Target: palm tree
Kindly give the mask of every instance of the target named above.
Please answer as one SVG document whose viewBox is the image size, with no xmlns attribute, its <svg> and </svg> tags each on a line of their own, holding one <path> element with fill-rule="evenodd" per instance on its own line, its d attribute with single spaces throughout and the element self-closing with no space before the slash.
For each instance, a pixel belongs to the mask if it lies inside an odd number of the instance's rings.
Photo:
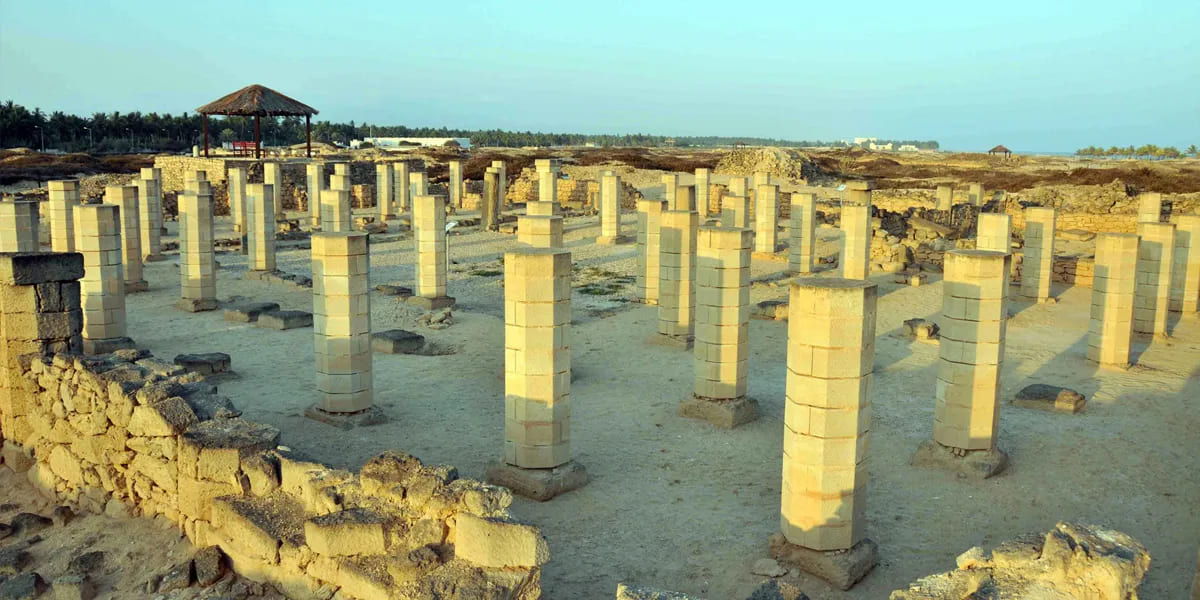
<svg viewBox="0 0 1200 600">
<path fill-rule="evenodd" d="M 1195 157 L 1196 156 L 1200 156 L 1200 152 L 1195 144 L 1192 144 L 1187 148 L 1186 153 L 1191 155 Z"/>
</svg>

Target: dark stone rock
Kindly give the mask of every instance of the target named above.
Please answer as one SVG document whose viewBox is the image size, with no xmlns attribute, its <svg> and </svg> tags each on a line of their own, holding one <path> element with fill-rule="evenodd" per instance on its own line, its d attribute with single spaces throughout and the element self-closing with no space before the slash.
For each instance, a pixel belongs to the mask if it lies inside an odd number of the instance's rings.
<svg viewBox="0 0 1200 600">
<path fill-rule="evenodd" d="M 492 462 L 487 468 L 485 478 L 488 483 L 509 488 L 514 493 L 538 501 L 546 501 L 556 496 L 582 487 L 589 482 L 590 478 L 582 464 L 572 460 L 557 467 L 550 469 L 525 469 L 502 462 Z"/>
<path fill-rule="evenodd" d="M 0 541 L 8 537 L 12 534 L 12 526 L 7 523 L 0 522 Z"/>
<path fill-rule="evenodd" d="M 311 327 L 313 324 L 313 317 L 312 313 L 302 311 L 288 310 L 287 309 L 261 314 L 255 323 L 256 327 L 280 330 L 285 330 L 304 327 Z"/>
<path fill-rule="evenodd" d="M 189 560 L 174 567 L 162 576 L 157 589 L 157 593 L 164 593 L 189 587 L 192 583 L 193 567 L 193 562 Z"/>
<path fill-rule="evenodd" d="M 230 369 L 231 359 L 228 354 L 216 352 L 215 353 L 193 354 L 185 354 L 177 355 L 174 359 L 174 363 L 190 371 L 203 375 L 208 375 L 226 372 Z"/>
<path fill-rule="evenodd" d="M 193 557 L 194 571 L 196 583 L 201 586 L 206 587 L 216 583 L 226 573 L 226 566 L 224 556 L 220 549 L 214 545 L 200 549 Z"/>
<path fill-rule="evenodd" d="M 379 353 L 390 354 L 410 354 L 419 352 L 425 346 L 425 338 L 418 334 L 400 329 L 394 329 L 371 334 L 372 350 Z"/>
<path fill-rule="evenodd" d="M 64 526 L 70 523 L 75 518 L 75 514 L 70 507 L 63 505 L 55 507 L 52 512 L 51 519 L 56 526 Z"/>
<path fill-rule="evenodd" d="M 104 562 L 105 555 L 103 551 L 90 551 L 78 555 L 71 559 L 68 565 L 68 572 L 79 574 L 89 574 L 94 572 L 102 566 Z"/>
<path fill-rule="evenodd" d="M 224 309 L 223 317 L 226 321 L 239 322 L 253 322 L 257 320 L 261 314 L 276 311 L 280 308 L 278 304 L 273 302 L 247 302 Z"/>
<path fill-rule="evenodd" d="M 774 580 L 770 580 L 765 582 L 751 593 L 747 600 L 809 600 L 809 597 L 805 594 L 795 585 L 784 581 Z"/>
<path fill-rule="evenodd" d="M 1079 412 L 1084 406 L 1086 401 L 1083 395 L 1071 389 L 1047 384 L 1032 384 L 1024 388 L 1017 393 L 1012 402 L 1015 405 L 1027 408 L 1072 414 Z"/>
<path fill-rule="evenodd" d="M 67 574 L 54 580 L 52 586 L 55 600 L 92 600 L 96 595 L 95 585 L 87 575 L 81 574 Z"/>
<path fill-rule="evenodd" d="M 11 524 L 16 534 L 21 535 L 27 535 L 36 533 L 52 525 L 53 521 L 50 519 L 34 513 L 20 513 L 11 519 Z"/>
<path fill-rule="evenodd" d="M 304 413 L 305 417 L 346 430 L 356 427 L 371 426 L 386 423 L 388 418 L 379 406 L 372 406 L 364 410 L 352 413 L 334 413 L 325 411 L 314 405 L 307 408 Z"/>
<path fill-rule="evenodd" d="M 20 573 L 29 563 L 31 559 L 30 554 L 21 547 L 15 546 L 11 546 L 6 548 L 0 549 L 0 576 L 14 576 Z"/>
<path fill-rule="evenodd" d="M 387 284 L 380 284 L 375 287 L 376 290 L 385 295 L 392 296 L 397 296 L 403 298 L 407 298 L 413 296 L 413 291 L 411 288 L 397 285 Z"/>
<path fill-rule="evenodd" d="M 98 339 L 83 339 L 82 341 L 84 354 L 93 355 L 109 354 L 122 349 L 131 349 L 135 348 L 135 344 L 131 338 L 127 337 L 116 337 L 118 338 Z"/>
<path fill-rule="evenodd" d="M 31 600 L 40 596 L 46 591 L 47 585 L 43 578 L 37 573 L 26 573 L 8 579 L 0 585 L 0 600 Z"/>
</svg>

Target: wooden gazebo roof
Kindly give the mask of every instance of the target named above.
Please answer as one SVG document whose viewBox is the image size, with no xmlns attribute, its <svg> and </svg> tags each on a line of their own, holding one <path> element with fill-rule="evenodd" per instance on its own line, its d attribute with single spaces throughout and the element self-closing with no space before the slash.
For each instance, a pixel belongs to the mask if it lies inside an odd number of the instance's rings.
<svg viewBox="0 0 1200 600">
<path fill-rule="evenodd" d="M 208 156 L 208 144 L 207 123 L 209 115 L 242 116 L 253 116 L 255 120 L 255 158 L 260 158 L 261 151 L 260 118 L 265 117 L 292 116 L 305 116 L 307 153 L 311 158 L 311 116 L 319 113 L 316 109 L 265 86 L 253 84 L 229 94 L 217 100 L 195 109 L 197 113 L 203 115 L 204 156 Z"/>
<path fill-rule="evenodd" d="M 998 153 L 1011 154 L 1011 152 L 1008 148 L 1003 145 L 997 145 L 987 152 L 990 154 L 993 153 Z"/>
</svg>

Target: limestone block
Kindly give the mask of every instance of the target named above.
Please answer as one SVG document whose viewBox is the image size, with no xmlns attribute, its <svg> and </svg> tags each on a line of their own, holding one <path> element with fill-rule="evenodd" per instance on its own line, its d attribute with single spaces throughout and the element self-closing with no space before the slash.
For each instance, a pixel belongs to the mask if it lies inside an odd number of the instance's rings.
<svg viewBox="0 0 1200 600">
<path fill-rule="evenodd" d="M 467 513 L 459 513 L 455 518 L 455 556 L 486 568 L 509 568 L 536 567 L 545 564 L 550 558 L 548 546 L 545 539 L 536 528 L 522 524 L 478 517 Z"/>
</svg>

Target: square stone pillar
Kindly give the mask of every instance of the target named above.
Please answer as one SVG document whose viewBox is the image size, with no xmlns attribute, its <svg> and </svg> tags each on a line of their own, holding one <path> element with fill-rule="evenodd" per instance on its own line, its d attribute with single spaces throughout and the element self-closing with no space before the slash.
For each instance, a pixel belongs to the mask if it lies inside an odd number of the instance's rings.
<svg viewBox="0 0 1200 600">
<path fill-rule="evenodd" d="M 872 183 L 868 181 L 849 181 L 844 184 L 846 188 L 845 193 L 846 203 L 861 206 L 871 207 L 872 203 L 872 193 L 871 191 L 874 187 Z"/>
<path fill-rule="evenodd" d="M 1133 332 L 1165 337 L 1167 333 L 1167 321 L 1175 240 L 1175 224 L 1142 222 L 1136 227 L 1140 238 L 1138 253 L 1133 326 Z"/>
<path fill-rule="evenodd" d="M 161 252 L 161 240 L 163 216 L 162 211 L 161 168 L 141 168 L 139 177 L 135 182 L 138 190 L 140 225 L 139 223 L 141 252 L 144 262 L 159 262 L 165 260 Z M 229 185 L 231 201 L 233 197 L 233 185 L 232 180 Z"/>
<path fill-rule="evenodd" d="M 415 283 L 414 294 L 407 301 L 428 310 L 435 310 L 455 305 L 455 299 L 447 296 L 446 216 L 444 195 L 418 195 L 413 198 L 413 213 L 412 217 L 413 235 L 416 247 Z"/>
<path fill-rule="evenodd" d="M 1189 314 L 1196 313 L 1200 308 L 1200 244 L 1200 215 L 1183 215 L 1178 217 L 1174 240 L 1173 263 L 1169 310 Z"/>
<path fill-rule="evenodd" d="M 79 180 L 56 180 L 48 182 L 49 193 L 48 212 L 50 221 L 51 247 L 53 252 L 74 252 L 74 234 L 73 215 L 74 207 L 79 204 Z"/>
<path fill-rule="evenodd" d="M 448 163 L 448 191 L 450 206 L 456 209 L 462 209 L 463 189 L 462 160 L 450 160 Z"/>
<path fill-rule="evenodd" d="M 1051 278 L 1053 267 L 1056 209 L 1045 207 L 1027 207 L 1025 211 L 1025 242 L 1022 266 L 1021 283 L 1021 294 L 1026 298 L 1042 302 L 1049 301 L 1051 294 Z"/>
<path fill-rule="evenodd" d="M 738 176 L 731 176 L 728 185 L 728 195 L 733 195 L 747 197 L 749 196 L 749 178 Z M 721 207 L 725 207 L 723 203 Z"/>
<path fill-rule="evenodd" d="M 325 181 L 325 163 L 320 161 L 314 161 L 306 164 L 306 187 L 307 201 L 311 227 L 320 227 L 320 210 L 322 194 L 327 187 Z"/>
<path fill-rule="evenodd" d="M 679 411 L 682 416 L 703 419 L 719 427 L 732 428 L 757 419 L 757 401 L 747 397 L 750 263 L 754 234 L 751 230 L 710 226 L 699 227 L 696 266 L 696 306 L 694 348 L 694 390 L 680 405 Z"/>
<path fill-rule="evenodd" d="M 968 197 L 969 201 L 972 206 L 983 206 L 986 202 L 984 195 L 982 184 L 978 183 L 970 183 L 968 189 Z"/>
<path fill-rule="evenodd" d="M 757 187 L 756 196 L 754 240 L 755 252 L 773 255 L 777 249 L 778 244 L 777 237 L 778 186 L 765 184 Z"/>
<path fill-rule="evenodd" d="M 1130 365 L 1132 327 L 1137 276 L 1137 265 L 1139 238 L 1134 234 L 1100 233 L 1096 239 L 1096 249 L 1087 353 L 1087 357 L 1103 366 L 1126 368 Z"/>
<path fill-rule="evenodd" d="M 1003 253 L 978 250 L 951 250 L 945 254 L 943 299 L 933 439 L 922 443 L 913 462 L 920 466 L 947 466 L 974 477 L 987 478 L 1003 469 L 1008 459 L 997 447 L 999 412 L 999 380 L 1004 351 L 1007 316 L 1007 292 L 1011 256 Z"/>
<path fill-rule="evenodd" d="M 126 292 L 131 293 L 146 291 L 149 287 L 143 276 L 142 255 L 140 241 L 140 225 L 137 187 L 133 185 L 106 186 L 104 203 L 118 206 L 120 211 L 120 234 L 122 242 L 121 256 Z"/>
<path fill-rule="evenodd" d="M 877 299 L 877 285 L 862 280 L 802 278 L 791 283 L 788 324 L 780 530 L 769 541 L 770 554 L 778 560 L 821 577 L 846 590 L 868 573 L 877 561 L 877 547 L 866 535 L 866 491 L 868 480 L 867 458 L 870 438 Z"/>
<path fill-rule="evenodd" d="M 351 195 L 349 187 L 349 177 L 335 174 L 330 176 L 330 188 L 322 192 L 321 201 L 321 226 L 323 231 L 332 232 L 346 232 L 351 231 L 353 222 L 352 218 Z"/>
<path fill-rule="evenodd" d="M 348 177 L 350 176 L 350 164 L 347 162 L 334 162 L 333 165 L 333 174 Z"/>
<path fill-rule="evenodd" d="M 692 347 L 695 319 L 695 279 L 696 257 L 699 217 L 696 211 L 674 211 L 666 210 L 661 213 L 660 240 L 658 333 L 652 340 L 687 349 Z"/>
<path fill-rule="evenodd" d="M 951 211 L 953 206 L 953 184 L 938 184 L 936 188 L 935 197 L 935 209 L 941 211 Z"/>
<path fill-rule="evenodd" d="M 602 176 L 600 203 L 600 235 L 596 240 L 596 244 L 611 245 L 626 241 L 620 234 L 620 205 L 623 188 L 619 176 L 614 174 Z"/>
<path fill-rule="evenodd" d="M 1147 222 L 1152 223 L 1157 223 L 1161 222 L 1161 209 L 1162 197 L 1161 193 L 1153 192 L 1146 192 L 1138 195 L 1139 207 L 1137 221 L 1139 223 Z"/>
<path fill-rule="evenodd" d="M 557 182 L 559 175 L 560 168 L 557 161 L 552 159 L 536 159 L 535 166 L 538 177 L 538 203 L 548 204 L 556 209 L 559 206 L 557 194 Z M 531 213 L 527 210 L 527 214 L 536 214 Z"/>
<path fill-rule="evenodd" d="M 559 214 L 558 205 L 552 202 L 536 201 L 530 201 L 526 203 L 526 215 L 535 216 L 553 216 Z"/>
<path fill-rule="evenodd" d="M 264 184 L 248 184 L 247 189 L 247 217 L 248 233 L 247 237 L 248 255 L 248 279 L 260 279 L 262 274 L 274 272 L 276 268 L 275 243 L 276 216 L 274 212 L 274 187 Z M 332 218 L 322 221 L 332 226 L 338 224 L 338 219 Z M 333 190 L 333 194 L 349 192 Z"/>
<path fill-rule="evenodd" d="M 85 272 L 80 281 L 81 305 L 83 312 L 83 351 L 88 354 L 103 354 L 117 349 L 133 347 L 133 342 L 126 335 L 125 284 L 122 262 L 120 207 L 112 204 L 81 204 L 75 208 L 74 218 L 76 229 L 76 249 L 83 255 Z"/>
<path fill-rule="evenodd" d="M 196 182 L 207 181 L 207 173 L 203 170 L 198 170 L 190 169 L 185 171 L 184 175 L 185 179 L 184 184 L 184 191 L 194 191 L 197 189 Z"/>
<path fill-rule="evenodd" d="M 643 199 L 637 201 L 637 227 L 638 265 L 636 276 L 636 297 L 647 305 L 657 305 L 659 297 L 660 255 L 661 247 L 660 238 L 661 218 L 666 203 L 663 201 Z"/>
<path fill-rule="evenodd" d="M 38 237 L 39 227 L 39 207 L 37 201 L 18 200 L 20 201 L 0 201 L 0 252 L 38 252 L 40 248 Z"/>
<path fill-rule="evenodd" d="M 485 478 L 491 483 L 508 487 L 519 494 L 543 501 L 587 483 L 586 471 L 570 457 L 570 395 L 571 361 L 569 328 L 571 319 L 571 252 L 561 249 L 519 247 L 504 253 L 505 281 L 505 428 L 503 461 L 490 464 Z"/>
<path fill-rule="evenodd" d="M 789 271 L 793 274 L 805 274 L 813 272 L 815 257 L 816 225 L 816 196 L 812 193 L 793 192 L 791 196 L 790 213 Z"/>
<path fill-rule="evenodd" d="M 391 162 L 383 162 L 376 165 L 376 199 L 377 219 L 382 223 L 395 218 L 396 214 L 394 206 L 394 168 Z"/>
<path fill-rule="evenodd" d="M 242 167 L 229 167 L 227 171 L 227 189 L 234 226 L 234 232 L 243 234 L 247 231 L 245 200 L 245 188 L 248 179 L 246 169 Z"/>
<path fill-rule="evenodd" d="M 360 232 L 323 232 L 312 235 L 313 295 L 313 315 L 317 386 L 320 396 L 317 405 L 310 410 L 310 416 L 362 413 L 372 407 L 372 357 L 370 341 L 371 321 L 368 277 L 369 265 L 367 234 Z"/>
<path fill-rule="evenodd" d="M 178 308 L 190 312 L 210 311 L 217 309 L 216 290 L 216 268 L 214 254 L 214 233 L 213 200 L 210 183 L 200 181 L 198 192 L 186 192 L 178 196 L 178 215 L 180 255 L 181 299 L 175 304 Z M 262 188 L 261 183 L 251 187 Z"/>
<path fill-rule="evenodd" d="M 671 173 L 661 175 L 661 180 L 664 186 L 664 199 L 669 210 L 693 210 L 689 207 L 680 207 L 677 200 L 677 189 L 679 185 L 679 179 L 677 174 Z"/>
<path fill-rule="evenodd" d="M 864 280 L 868 278 L 870 271 L 870 246 L 872 237 L 871 216 L 871 207 L 867 205 L 855 205 L 846 204 L 842 205 L 841 224 L 843 235 L 842 251 L 839 257 L 839 268 L 842 278 Z"/>
<path fill-rule="evenodd" d="M 409 175 L 411 191 L 410 202 L 415 200 L 415 197 L 421 195 L 428 195 L 428 177 L 426 171 L 410 171 Z"/>
<path fill-rule="evenodd" d="M 497 209 L 497 215 L 503 214 L 503 209 L 507 201 L 507 172 L 505 160 L 494 160 L 491 164 L 492 167 L 497 169 L 499 176 L 499 191 Z"/>
<path fill-rule="evenodd" d="M 563 217 L 556 215 L 522 215 L 518 217 L 517 236 L 518 242 L 541 248 L 561 248 L 563 244 Z"/>
<path fill-rule="evenodd" d="M 484 179 L 484 191 L 481 206 L 481 224 L 485 230 L 494 231 L 498 229 L 499 221 L 499 214 L 497 209 L 500 186 L 500 178 L 499 171 L 491 166 L 485 170 Z"/>
<path fill-rule="evenodd" d="M 696 168 L 694 178 L 694 188 L 696 196 L 696 204 L 694 210 L 696 210 L 701 214 L 706 216 L 712 213 L 712 208 L 710 205 L 710 192 L 709 188 L 711 176 L 710 169 L 704 168 Z"/>
<path fill-rule="evenodd" d="M 399 212 L 406 212 L 411 210 L 412 189 L 411 176 L 411 168 L 408 161 L 399 161 L 393 167 L 394 175 L 396 200 Z"/>
<path fill-rule="evenodd" d="M 722 197 L 722 209 L 720 222 L 723 227 L 744 229 L 750 227 L 750 200 L 748 196 L 737 194 L 728 194 Z"/>
<path fill-rule="evenodd" d="M 278 218 L 283 218 L 285 211 L 283 205 L 283 179 L 282 168 L 279 163 L 270 161 L 263 161 L 263 184 L 272 186 L 273 191 L 274 215 Z"/>
<path fill-rule="evenodd" d="M 1000 252 L 1011 253 L 1011 215 L 999 213 L 980 213 L 978 216 L 976 249 Z"/>
<path fill-rule="evenodd" d="M 696 188 L 692 185 L 681 185 L 676 187 L 675 200 L 677 208 L 673 209 L 668 206 L 668 210 L 699 211 L 696 199 Z"/>
</svg>

